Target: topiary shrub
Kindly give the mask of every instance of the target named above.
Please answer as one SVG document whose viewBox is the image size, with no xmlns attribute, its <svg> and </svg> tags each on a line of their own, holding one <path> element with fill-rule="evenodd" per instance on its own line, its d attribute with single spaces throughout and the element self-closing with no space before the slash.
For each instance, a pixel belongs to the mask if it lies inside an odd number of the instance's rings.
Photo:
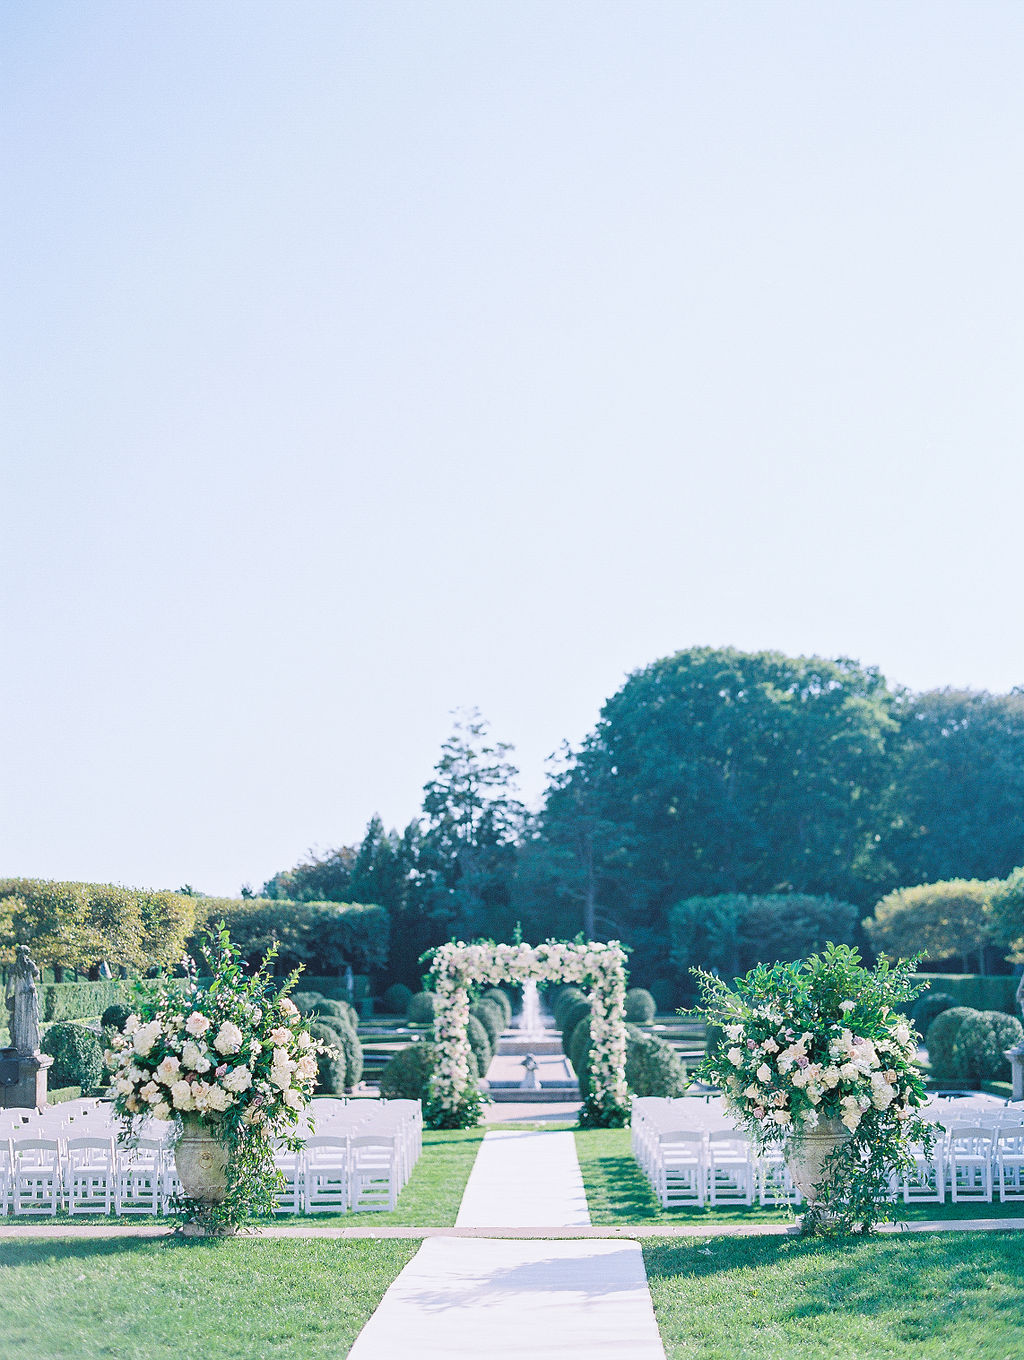
<svg viewBox="0 0 1024 1360">
<path fill-rule="evenodd" d="M 574 1002 L 585 1000 L 584 992 L 575 986 L 565 986 L 556 995 L 553 1012 L 556 1027 L 564 1034 L 567 1030 L 563 1020 L 563 1011 Z"/>
<path fill-rule="evenodd" d="M 318 1004 L 326 1000 L 319 992 L 311 991 L 291 992 L 290 998 L 304 1018 L 316 1013 Z"/>
<path fill-rule="evenodd" d="M 650 992 L 641 988 L 634 988 L 627 991 L 625 997 L 625 1017 L 627 1021 L 637 1024 L 648 1024 L 653 1021 L 656 1009 L 654 998 Z"/>
<path fill-rule="evenodd" d="M 358 1085 L 362 1078 L 364 1063 L 362 1046 L 353 1028 L 346 1017 L 325 1014 L 317 1017 L 316 1023 L 319 1028 L 329 1029 L 336 1035 L 336 1043 L 343 1051 L 345 1059 L 344 1086 L 350 1089 Z"/>
<path fill-rule="evenodd" d="M 502 1013 L 503 1019 L 503 1028 L 507 1029 L 511 1026 L 512 1014 L 512 1006 L 511 1001 L 506 992 L 499 988 L 493 987 L 483 992 L 481 999 L 492 1002 L 498 1006 Z"/>
<path fill-rule="evenodd" d="M 561 1022 L 559 1027 L 563 1036 L 563 1041 L 570 1035 L 582 1019 L 591 1017 L 591 1005 L 586 999 L 578 999 L 570 1002 L 561 1008 Z"/>
<path fill-rule="evenodd" d="M 115 1003 L 108 1006 L 103 1012 L 101 1018 L 101 1025 L 103 1029 L 121 1032 L 127 1019 L 133 1012 L 131 1007 L 121 1003 Z"/>
<path fill-rule="evenodd" d="M 380 1081 L 380 1095 L 389 1099 L 404 1099 L 425 1100 L 434 1064 L 434 1046 L 427 1043 L 415 1043 L 401 1050 L 390 1059 L 382 1071 Z"/>
<path fill-rule="evenodd" d="M 1024 1036 L 1024 1029 L 1016 1018 L 997 1011 L 982 1011 L 965 1017 L 957 1030 L 952 1046 L 952 1074 L 959 1080 L 971 1082 L 992 1081 L 1007 1081 L 1010 1077 L 1010 1065 L 1003 1053 L 1020 1042 Z"/>
<path fill-rule="evenodd" d="M 470 1014 L 467 1026 L 467 1035 L 471 1049 L 476 1056 L 479 1074 L 485 1075 L 490 1065 L 492 1055 L 492 1051 L 488 1033 L 479 1019 L 475 1015 Z"/>
<path fill-rule="evenodd" d="M 626 1078 L 630 1091 L 637 1096 L 675 1097 L 683 1095 L 689 1083 L 684 1065 L 671 1045 L 661 1038 L 630 1026 L 628 1032 L 626 1066 Z"/>
<path fill-rule="evenodd" d="M 317 1057 L 318 1072 L 316 1090 L 322 1094 L 339 1095 L 344 1093 L 347 1077 L 347 1059 L 342 1036 L 335 1027 L 322 1022 L 315 1022 L 310 1025 L 310 1033 L 313 1038 L 328 1046 L 326 1051 L 318 1052 Z"/>
<path fill-rule="evenodd" d="M 591 1040 L 590 1027 L 590 1015 L 581 1019 L 571 1033 L 568 1042 L 564 1047 L 577 1078 L 581 1098 L 585 1099 L 589 1092 Z"/>
<path fill-rule="evenodd" d="M 476 1018 L 483 1026 L 487 1033 L 492 1050 L 496 1045 L 505 1026 L 503 1013 L 495 1002 L 484 1000 L 479 1000 L 470 1005 L 470 1015 Z"/>
<path fill-rule="evenodd" d="M 423 991 L 412 996 L 407 1011 L 407 1017 L 410 1023 L 414 1024 L 429 1025 L 433 1024 L 438 1004 L 438 999 L 435 993 Z"/>
<path fill-rule="evenodd" d="M 965 1020 L 980 1013 L 972 1008 L 956 1006 L 945 1010 L 934 1019 L 928 1027 L 925 1042 L 927 1048 L 932 1076 L 942 1080 L 954 1078 L 953 1047 L 959 1028 Z"/>
<path fill-rule="evenodd" d="M 912 1013 L 912 1022 L 914 1026 L 922 1035 L 926 1035 L 931 1022 L 941 1013 L 956 1006 L 956 999 L 947 992 L 928 992 L 923 994 L 914 1007 Z"/>
<path fill-rule="evenodd" d="M 47 1080 L 56 1088 L 76 1085 L 86 1090 L 99 1086 L 104 1074 L 103 1051 L 98 1037 L 84 1026 L 70 1022 L 59 1022 L 49 1027 L 41 1042 L 41 1051 L 53 1057 Z"/>
<path fill-rule="evenodd" d="M 395 983 L 388 987 L 384 993 L 382 1003 L 384 1011 L 390 1014 L 405 1016 L 413 994 L 410 988 L 402 983 Z"/>
</svg>

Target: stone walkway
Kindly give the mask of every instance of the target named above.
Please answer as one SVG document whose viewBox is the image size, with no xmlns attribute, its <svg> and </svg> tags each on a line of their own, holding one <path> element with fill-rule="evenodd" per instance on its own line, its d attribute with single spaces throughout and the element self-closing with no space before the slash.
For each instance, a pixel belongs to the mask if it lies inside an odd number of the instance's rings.
<svg viewBox="0 0 1024 1360">
<path fill-rule="evenodd" d="M 491 1130 L 485 1134 L 464 1193 L 455 1227 L 570 1227 L 590 1225 L 590 1218 L 573 1135 L 570 1131 Z"/>
</svg>

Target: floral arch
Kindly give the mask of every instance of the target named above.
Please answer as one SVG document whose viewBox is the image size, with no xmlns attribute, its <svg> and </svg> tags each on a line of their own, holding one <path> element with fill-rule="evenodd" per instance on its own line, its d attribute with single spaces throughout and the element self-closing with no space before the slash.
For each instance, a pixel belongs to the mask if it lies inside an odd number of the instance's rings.
<svg viewBox="0 0 1024 1360">
<path fill-rule="evenodd" d="M 435 1018 L 436 1065 L 432 1081 L 427 1120 L 435 1127 L 467 1127 L 479 1121 L 480 1096 L 471 1076 L 470 1047 L 467 1034 L 470 986 L 529 981 L 576 984 L 590 991 L 592 1050 L 590 1090 L 580 1115 L 580 1124 L 605 1127 L 623 1126 L 629 1118 L 629 1100 L 625 1072 L 627 1034 L 625 1025 L 626 955 L 620 943 L 572 943 L 549 941 L 540 945 L 449 942 L 434 951 L 431 972 L 439 1004 Z"/>
</svg>

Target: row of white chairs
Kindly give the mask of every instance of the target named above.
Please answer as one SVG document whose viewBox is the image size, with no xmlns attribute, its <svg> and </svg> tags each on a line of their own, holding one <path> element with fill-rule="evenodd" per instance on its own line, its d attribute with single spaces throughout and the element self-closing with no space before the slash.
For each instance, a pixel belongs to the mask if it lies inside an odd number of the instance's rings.
<svg viewBox="0 0 1024 1360">
<path fill-rule="evenodd" d="M 707 1116 L 684 1101 L 642 1097 L 634 1100 L 631 1123 L 633 1155 L 664 1206 L 731 1203 L 798 1204 L 801 1198 L 788 1173 L 781 1148 L 775 1146 L 758 1152 L 744 1134 L 732 1127 L 694 1127 L 695 1123 L 707 1123 Z M 944 1202 L 948 1193 L 953 1202 L 992 1202 L 997 1187 L 1000 1201 L 1024 1200 L 1024 1111 L 1000 1108 L 998 1120 L 990 1118 L 987 1126 L 950 1121 L 928 1154 L 922 1146 L 913 1149 L 915 1169 L 892 1184 L 892 1195 L 906 1202 Z M 709 1122 L 719 1124 L 717 1111 Z"/>
<path fill-rule="evenodd" d="M 21 1112 L 0 1123 L 0 1213 L 49 1214 L 165 1214 L 181 1188 L 174 1167 L 171 1123 L 140 1120 L 129 1142 L 119 1142 L 109 1107 L 75 1102 L 76 1108 Z M 394 1209 L 422 1149 L 422 1115 L 419 1101 L 315 1101 L 312 1120 L 304 1120 L 299 1131 L 307 1138 L 304 1150 L 295 1153 L 279 1145 L 274 1158 L 286 1181 L 278 1202 L 279 1212 L 360 1212 Z"/>
</svg>

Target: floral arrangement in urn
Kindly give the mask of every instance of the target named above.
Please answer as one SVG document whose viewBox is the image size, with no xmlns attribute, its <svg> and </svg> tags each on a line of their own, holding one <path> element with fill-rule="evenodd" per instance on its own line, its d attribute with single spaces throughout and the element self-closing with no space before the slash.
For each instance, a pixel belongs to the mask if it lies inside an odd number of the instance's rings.
<svg viewBox="0 0 1024 1360">
<path fill-rule="evenodd" d="M 918 1038 L 899 1009 L 925 989 L 910 980 L 916 960 L 891 965 L 884 958 L 872 969 L 863 968 L 857 949 L 829 944 L 824 953 L 800 962 L 759 966 L 729 986 L 717 976 L 694 969 L 703 998 L 697 1010 L 722 1036 L 694 1075 L 720 1087 L 728 1110 L 760 1148 L 776 1142 L 785 1145 L 791 1173 L 809 1201 L 804 1230 L 869 1228 L 890 1216 L 892 1179 L 912 1168 L 911 1145 L 931 1146 L 932 1130 L 917 1113 L 925 1101 L 924 1085 L 916 1058 Z"/>
<path fill-rule="evenodd" d="M 281 987 L 268 970 L 277 950 L 270 949 L 257 973 L 248 974 L 224 926 L 201 950 L 211 976 L 198 981 L 194 961 L 185 959 L 188 974 L 183 983 L 166 982 L 151 998 L 141 999 L 104 1056 L 113 1071 L 111 1087 L 126 1142 L 137 1134 L 142 1117 L 177 1123 L 175 1159 L 186 1194 L 175 1204 L 185 1222 L 212 1232 L 230 1231 L 273 1213 L 281 1178 L 274 1164 L 274 1141 L 297 1151 L 304 1144 L 297 1132 L 298 1117 L 308 1104 L 317 1078 L 317 1045 L 287 994 L 299 974 L 292 974 Z"/>
</svg>

